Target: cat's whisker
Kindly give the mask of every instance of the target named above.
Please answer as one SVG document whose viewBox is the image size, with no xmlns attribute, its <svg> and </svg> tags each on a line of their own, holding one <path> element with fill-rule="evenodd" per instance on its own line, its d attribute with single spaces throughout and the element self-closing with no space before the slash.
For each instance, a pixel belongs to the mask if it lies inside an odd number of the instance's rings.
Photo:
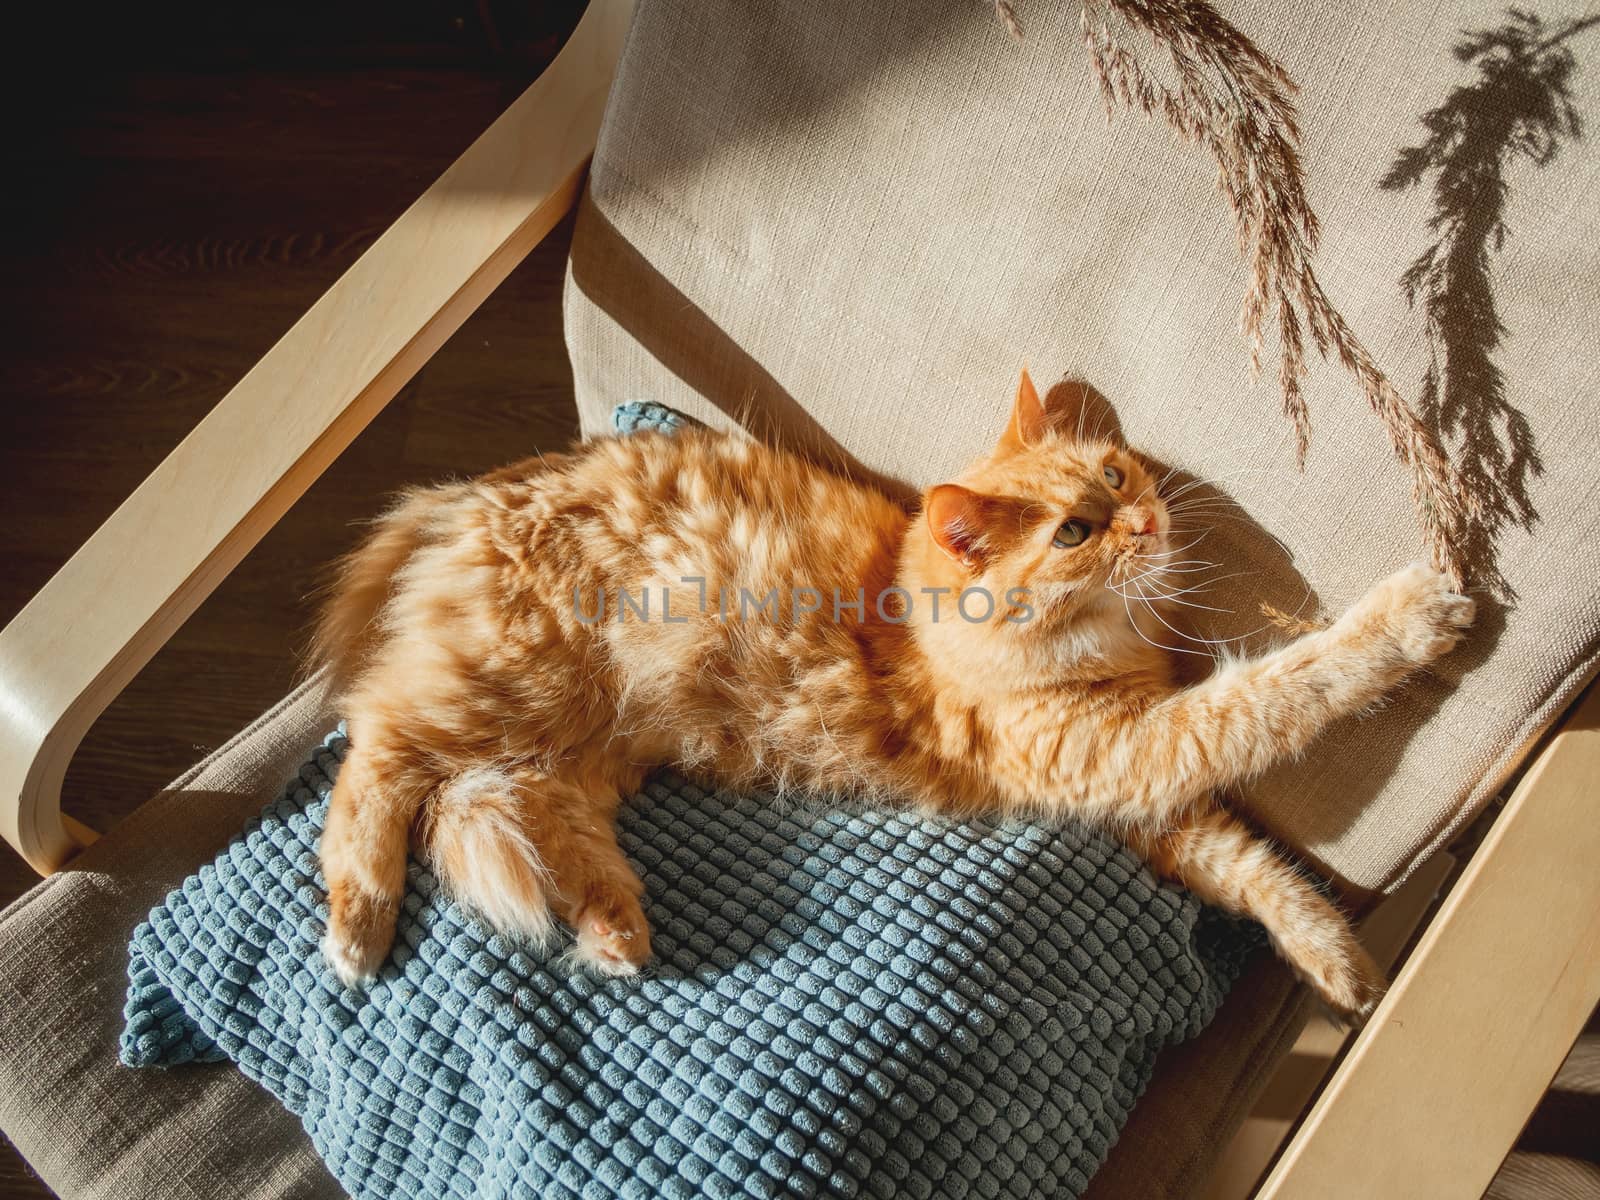
<svg viewBox="0 0 1600 1200">
<path fill-rule="evenodd" d="M 1186 596 L 1209 590 L 1215 579 L 1202 579 L 1185 587 L 1172 587 L 1175 581 L 1168 581 L 1168 576 L 1181 576 L 1213 570 L 1215 563 L 1198 558 L 1188 558 L 1177 563 L 1156 563 L 1147 566 L 1146 555 L 1141 555 L 1140 565 L 1147 568 L 1123 581 L 1113 589 L 1125 595 L 1128 588 L 1140 593 L 1139 598 L 1148 602 L 1150 597 L 1141 594 L 1147 586 L 1161 600 L 1193 608 L 1203 608 L 1214 613 L 1231 613 L 1235 610 L 1181 600 Z"/>
<path fill-rule="evenodd" d="M 1154 595 L 1162 598 L 1186 594 L 1197 589 L 1193 587 L 1176 589 L 1169 587 L 1160 577 L 1147 574 L 1113 585 L 1108 582 L 1107 587 L 1114 586 L 1115 590 L 1139 592 L 1148 590 Z"/>
<path fill-rule="evenodd" d="M 1209 501 L 1220 498 L 1226 493 L 1189 495 L 1198 488 L 1206 486 L 1212 486 L 1210 480 L 1193 480 L 1169 494 L 1162 494 L 1163 501 L 1171 508 L 1180 504 L 1186 496 L 1193 502 Z"/>
<path fill-rule="evenodd" d="M 1205 591 L 1197 591 L 1193 589 L 1186 589 L 1174 592 L 1170 592 L 1145 584 L 1131 589 L 1137 598 L 1155 599 L 1165 602 L 1182 603 L 1184 597 L 1195 595 L 1206 595 Z M 1213 611 L 1226 612 L 1230 613 L 1234 610 L 1214 608 Z M 1198 600 L 1189 602 L 1198 606 Z"/>
<path fill-rule="evenodd" d="M 1134 569 L 1144 566 L 1145 568 L 1135 575 L 1116 581 L 1121 585 L 1129 585 L 1144 579 L 1154 577 L 1158 579 L 1168 574 L 1181 575 L 1195 574 L 1211 568 L 1216 565 L 1198 560 L 1186 560 L 1187 565 L 1183 563 L 1171 565 L 1160 564 L 1148 566 L 1142 563 L 1134 563 Z"/>
<path fill-rule="evenodd" d="M 1171 515 L 1173 529 L 1205 529 L 1215 531 L 1229 524 L 1242 527 L 1246 530 L 1255 530 L 1265 533 L 1270 537 L 1276 537 L 1254 517 L 1249 514 L 1230 509 L 1226 510 L 1204 510 L 1184 511 Z"/>
<path fill-rule="evenodd" d="M 1174 514 L 1169 514 L 1175 522 L 1186 521 L 1203 521 L 1210 527 L 1215 528 L 1225 521 L 1261 529 L 1267 532 L 1255 516 L 1233 508 L 1205 510 L 1201 509 L 1180 511 Z"/>
<path fill-rule="evenodd" d="M 1183 485 L 1167 499 L 1169 502 L 1199 487 L 1210 486 L 1219 490 L 1224 485 L 1248 476 L 1281 471 L 1276 467 L 1257 467 L 1253 468 L 1241 468 L 1217 477 L 1199 477 Z"/>
<path fill-rule="evenodd" d="M 1282 540 L 1260 523 L 1252 513 L 1239 503 L 1228 497 L 1198 497 L 1177 504 L 1168 499 L 1166 506 L 1174 531 L 1182 527 L 1176 522 L 1202 517 L 1213 524 L 1224 521 L 1231 521 L 1264 533 L 1287 552 Z M 1255 500 L 1252 506 L 1283 518 L 1285 510 L 1269 500 Z"/>
<path fill-rule="evenodd" d="M 1162 481 L 1153 481 L 1142 490 L 1135 499 L 1135 503 L 1139 503 L 1148 495 L 1153 493 L 1159 498 L 1160 492 L 1160 488 Z M 1168 475 L 1172 472 L 1169 470 Z"/>
<path fill-rule="evenodd" d="M 1211 580 L 1203 580 L 1196 584 L 1170 591 L 1160 589 L 1162 585 L 1159 578 L 1152 580 L 1147 584 L 1153 595 L 1141 595 L 1137 598 L 1145 600 L 1147 604 L 1153 599 L 1230 615 L 1236 615 L 1236 610 L 1182 600 L 1186 596 L 1208 594 L 1217 583 L 1253 574 L 1247 571 L 1234 573 Z M 1239 640 L 1253 636 L 1262 630 L 1255 630 L 1224 641 Z M 1135 587 L 1135 591 L 1143 592 L 1144 588 Z M 1130 581 L 1129 587 L 1137 581 Z M 1175 629 L 1182 636 L 1188 636 Z"/>
<path fill-rule="evenodd" d="M 1178 515 L 1178 514 L 1191 515 L 1204 512 L 1231 512 L 1246 516 L 1242 506 L 1230 501 L 1227 502 L 1202 498 L 1198 498 L 1167 505 L 1169 514 Z"/>
<path fill-rule="evenodd" d="M 1174 599 L 1192 595 L 1199 596 L 1209 596 L 1213 590 L 1208 584 L 1203 584 L 1169 591 L 1157 593 L 1165 598 Z"/>
<path fill-rule="evenodd" d="M 1197 603 L 1179 598 L 1183 593 L 1172 595 L 1161 593 L 1149 595 L 1140 590 L 1135 598 L 1149 604 L 1156 600 L 1166 603 L 1171 603 L 1190 608 L 1228 615 L 1233 615 L 1235 610 L 1231 609 Z"/>
<path fill-rule="evenodd" d="M 1125 587 L 1145 582 L 1181 594 L 1209 587 L 1213 580 L 1203 577 L 1186 582 L 1181 576 L 1196 576 L 1213 569 L 1215 564 L 1196 561 L 1196 565 L 1171 567 L 1159 566 L 1144 571 L 1122 582 Z"/>
<path fill-rule="evenodd" d="M 1185 552 L 1201 542 L 1209 531 L 1205 531 L 1191 541 L 1163 552 L 1141 555 L 1142 558 L 1151 559 L 1157 559 L 1169 557 Z"/>
<path fill-rule="evenodd" d="M 1148 636 L 1140 626 L 1137 618 L 1133 613 L 1130 596 L 1122 595 L 1130 626 L 1143 641 L 1154 648 L 1165 652 L 1185 654 L 1215 659 L 1215 655 L 1202 651 L 1193 650 L 1178 646 L 1169 646 L 1155 641 Z M 1151 607 L 1146 603 L 1145 608 Z"/>
<path fill-rule="evenodd" d="M 1169 549 L 1161 552 L 1147 552 L 1138 557 L 1143 561 L 1156 561 L 1164 558 L 1168 558 L 1188 551 L 1188 545 Z M 1192 531 L 1182 531 L 1186 533 Z"/>
<path fill-rule="evenodd" d="M 1193 479 L 1163 497 L 1169 503 L 1176 502 L 1186 496 L 1195 501 L 1217 501 L 1238 503 L 1237 498 L 1224 489 L 1228 486 L 1239 483 L 1254 475 L 1259 475 L 1270 469 L 1246 469 L 1219 476 Z M 1210 492 L 1200 491 L 1208 487 Z"/>
<path fill-rule="evenodd" d="M 1233 497 L 1223 494 L 1212 496 L 1195 496 L 1180 502 L 1167 501 L 1168 512 L 1190 514 L 1205 512 L 1245 520 L 1252 520 L 1257 509 L 1277 516 L 1287 516 L 1287 511 L 1284 505 L 1271 496 L 1253 497 L 1248 507 Z"/>
<path fill-rule="evenodd" d="M 1165 620 L 1154 606 L 1147 601 L 1147 605 L 1154 616 L 1168 629 L 1181 638 L 1202 645 L 1223 647 L 1241 642 L 1269 630 L 1277 628 L 1273 623 L 1267 622 L 1257 628 L 1235 636 L 1223 638 L 1208 638 L 1190 634 L 1178 629 Z"/>
<path fill-rule="evenodd" d="M 1256 576 L 1259 572 L 1252 571 L 1239 571 L 1198 581 L 1197 583 L 1182 590 L 1177 594 L 1200 593 L 1210 591 L 1218 585 L 1233 579 Z"/>
<path fill-rule="evenodd" d="M 1143 642 L 1169 654 L 1191 654 L 1196 658 L 1206 658 L 1216 661 L 1216 654 L 1203 650 L 1187 650 L 1186 646 L 1169 646 L 1162 642 L 1157 642 L 1139 627 L 1139 620 L 1133 613 L 1133 601 L 1125 595 L 1122 599 L 1122 605 L 1128 615 L 1128 623 Z M 1160 619 L 1146 601 L 1146 611 Z M 1162 621 L 1163 627 L 1167 623 Z"/>
<path fill-rule="evenodd" d="M 1169 565 L 1174 567 L 1186 565 L 1202 563 L 1207 560 L 1188 558 L 1177 558 L 1176 556 L 1187 552 L 1193 548 L 1193 544 L 1160 554 L 1143 554 L 1138 557 L 1139 564 L 1163 569 Z"/>
<path fill-rule="evenodd" d="M 1192 573 L 1219 565 L 1207 560 L 1189 559 L 1171 563 L 1162 563 L 1151 566 L 1150 570 L 1154 572 L 1168 572 L 1184 574 Z"/>
<path fill-rule="evenodd" d="M 1207 519 L 1216 522 L 1230 522 L 1242 527 L 1247 533 L 1262 534 L 1277 546 L 1286 559 L 1294 557 L 1292 552 L 1282 538 L 1268 529 L 1254 518 L 1245 514 L 1221 512 L 1208 515 Z"/>
<path fill-rule="evenodd" d="M 1217 490 L 1202 493 L 1185 484 L 1185 489 L 1164 498 L 1170 506 L 1180 506 L 1196 504 L 1226 504 L 1241 505 L 1240 501 L 1228 492 Z"/>
<path fill-rule="evenodd" d="M 1164 598 L 1169 597 L 1175 598 L 1187 595 L 1203 595 L 1210 590 L 1202 583 L 1187 587 L 1172 587 L 1157 578 L 1134 581 L 1121 585 L 1123 590 L 1131 589 L 1135 591 L 1149 591 Z"/>
</svg>

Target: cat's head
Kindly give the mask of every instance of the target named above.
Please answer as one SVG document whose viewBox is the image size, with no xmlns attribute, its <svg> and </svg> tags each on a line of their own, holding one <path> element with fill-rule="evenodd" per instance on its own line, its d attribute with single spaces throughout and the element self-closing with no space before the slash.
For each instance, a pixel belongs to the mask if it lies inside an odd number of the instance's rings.
<svg viewBox="0 0 1600 1200">
<path fill-rule="evenodd" d="M 1008 425 L 994 449 L 954 480 L 928 490 L 906 562 L 910 575 L 931 577 L 928 585 L 978 589 L 995 597 L 997 621 L 1010 614 L 1014 625 L 1033 624 L 1032 635 L 1058 633 L 1075 622 L 1123 619 L 1138 596 L 1160 594 L 1159 579 L 1172 558 L 1170 518 L 1152 467 L 1097 421 L 1087 423 L 1075 405 L 1048 410 L 1024 370 Z M 975 599 L 966 609 L 975 616 Z"/>
</svg>

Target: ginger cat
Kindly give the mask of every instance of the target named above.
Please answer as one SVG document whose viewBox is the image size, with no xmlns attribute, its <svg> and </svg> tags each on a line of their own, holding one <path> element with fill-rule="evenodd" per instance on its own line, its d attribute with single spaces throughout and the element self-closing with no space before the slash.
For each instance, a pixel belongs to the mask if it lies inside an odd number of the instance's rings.
<svg viewBox="0 0 1600 1200">
<path fill-rule="evenodd" d="M 631 974 L 651 956 L 640 881 L 618 848 L 612 825 L 620 798 L 663 762 L 711 773 L 720 781 L 840 791 L 946 813 L 1075 817 L 1107 827 L 1204 900 L 1262 923 L 1280 955 L 1341 1015 L 1364 1019 L 1381 995 L 1384 981 L 1342 917 L 1299 872 L 1218 803 L 1218 793 L 1305 749 L 1330 722 L 1372 705 L 1408 673 L 1452 649 L 1473 617 L 1473 604 L 1433 571 L 1413 565 L 1379 583 L 1337 622 L 1253 661 L 1229 661 L 1200 683 L 1183 688 L 1151 614 L 1124 598 L 1127 587 L 1157 598 L 1182 589 L 1167 510 L 1149 466 L 1126 447 L 1053 422 L 1024 372 L 1009 425 L 995 449 L 956 480 L 930 489 L 914 516 L 882 494 L 784 452 L 707 430 L 595 440 L 566 456 L 530 459 L 474 481 L 409 493 L 344 564 L 317 634 L 317 657 L 330 665 L 353 744 L 334 791 L 321 851 L 332 907 L 324 954 L 346 984 L 371 979 L 391 946 L 410 845 L 427 855 L 448 891 L 501 931 L 540 939 L 558 916 L 576 931 L 575 955 L 599 972 Z"/>
</svg>

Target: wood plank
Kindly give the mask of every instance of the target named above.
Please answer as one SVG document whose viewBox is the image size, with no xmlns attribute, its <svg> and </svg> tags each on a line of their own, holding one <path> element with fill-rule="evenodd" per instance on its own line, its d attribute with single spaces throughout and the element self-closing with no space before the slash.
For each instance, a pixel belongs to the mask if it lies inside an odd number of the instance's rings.
<svg viewBox="0 0 1600 1200">
<path fill-rule="evenodd" d="M 1205 1187 L 1202 1200 L 1240 1200 L 1253 1195 L 1259 1182 L 1330 1073 L 1350 1034 L 1331 1020 L 1328 1013 L 1320 1010 L 1311 1017 L 1288 1057 L 1275 1069 L 1243 1124 L 1219 1158 Z M 1441 853 L 1419 868 L 1396 893 L 1386 898 L 1360 923 L 1359 932 L 1363 943 L 1384 971 L 1392 973 L 1395 962 L 1437 900 L 1440 891 L 1456 864 L 1450 853 Z"/>
<path fill-rule="evenodd" d="M 1600 686 L 1591 686 L 1574 713 L 1523 779 L 1378 1009 L 1258 1193 L 1271 1200 L 1428 1195 L 1464 1197 L 1481 1196 L 1595 1006 L 1600 994 L 1600 825 L 1595 819 L 1596 790 L 1600 783 Z"/>
</svg>

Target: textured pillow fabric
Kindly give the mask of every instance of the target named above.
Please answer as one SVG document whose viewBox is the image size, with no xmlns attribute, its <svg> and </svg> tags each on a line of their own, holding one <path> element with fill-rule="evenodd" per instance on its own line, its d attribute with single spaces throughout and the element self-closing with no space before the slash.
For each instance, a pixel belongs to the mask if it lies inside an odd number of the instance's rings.
<svg viewBox="0 0 1600 1200">
<path fill-rule="evenodd" d="M 1262 627 L 1256 604 L 1348 606 L 1380 575 L 1425 555 L 1403 471 L 1359 389 L 1337 365 L 1316 365 L 1305 389 L 1313 425 L 1307 470 L 1296 471 L 1293 432 L 1280 415 L 1270 344 L 1263 381 L 1250 387 L 1237 319 L 1248 280 L 1211 159 L 1140 113 L 1104 114 L 1073 6 L 1018 0 L 1025 39 L 1014 41 L 990 5 L 904 0 L 748 4 L 727 0 L 641 0 L 620 66 L 573 243 L 565 326 L 585 430 L 603 431 L 618 400 L 648 394 L 713 424 L 748 418 L 753 432 L 838 446 L 869 468 L 921 488 L 946 478 L 995 439 L 1024 361 L 1042 383 L 1082 376 L 1112 399 L 1131 443 L 1233 495 L 1201 555 L 1221 564 L 1202 632 L 1234 637 Z M 1565 102 L 1587 130 L 1600 123 L 1600 66 L 1594 29 L 1562 36 L 1581 4 L 1546 3 L 1528 20 L 1476 0 L 1325 5 L 1229 0 L 1218 8 L 1298 80 L 1310 199 L 1323 223 L 1318 273 L 1329 294 L 1404 395 L 1421 406 L 1430 365 L 1446 373 L 1432 412 L 1490 504 L 1501 571 L 1520 596 L 1514 609 L 1484 597 L 1472 639 L 1377 717 L 1342 724 L 1312 754 L 1258 782 L 1247 799 L 1264 826 L 1351 884 L 1385 889 L 1482 807 L 1542 728 L 1574 697 L 1600 652 L 1600 508 L 1592 502 L 1600 427 L 1592 348 L 1600 338 L 1600 157 L 1556 118 Z M 1452 274 L 1412 305 L 1401 277 L 1435 243 Z M 1415 147 L 1416 186 L 1397 186 L 1395 165 Z M 1159 70 L 1164 56 L 1133 32 L 1127 45 Z M 1476 34 L 1477 58 L 1455 51 Z"/>
<path fill-rule="evenodd" d="M 598 980 L 490 935 L 439 895 L 432 875 L 413 862 L 394 955 L 367 993 L 341 988 L 317 953 L 327 911 L 315 848 L 345 740 L 335 733 L 259 820 L 159 906 L 133 937 L 122 1059 L 134 1066 L 230 1058 L 299 1116 L 336 1179 L 356 1197 L 522 1196 L 1077 1195 L 1102 1159 L 1166 1044 L 1193 1035 L 1209 1020 L 1255 937 L 1150 876 L 1123 848 L 1086 830 L 928 822 L 888 812 L 798 811 L 765 797 L 707 793 L 671 774 L 658 775 L 621 813 L 621 844 L 644 876 L 658 962 L 642 980 Z"/>
</svg>

